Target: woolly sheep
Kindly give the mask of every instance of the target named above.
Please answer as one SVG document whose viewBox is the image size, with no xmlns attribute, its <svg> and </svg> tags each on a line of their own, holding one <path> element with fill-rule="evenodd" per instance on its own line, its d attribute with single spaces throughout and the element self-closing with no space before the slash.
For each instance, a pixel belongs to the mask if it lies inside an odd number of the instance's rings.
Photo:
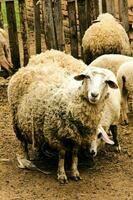
<svg viewBox="0 0 133 200">
<path fill-rule="evenodd" d="M 114 72 L 112 73 L 116 73 L 114 74 L 117 75 L 117 72 L 120 66 L 121 65 L 129 61 L 133 61 L 133 57 L 123 55 L 117 54 L 107 54 L 100 56 L 90 63 L 89 66 L 93 66 L 105 68 L 110 70 Z"/>
<path fill-rule="evenodd" d="M 112 15 L 108 13 L 105 13 L 98 16 L 96 23 L 92 24 L 86 31 L 83 37 L 82 42 L 83 49 L 84 53 L 84 60 L 87 65 L 99 56 L 103 54 L 111 54 L 109 53 L 121 54 L 130 55 L 130 48 L 129 39 L 124 29 L 116 20 Z"/>
<path fill-rule="evenodd" d="M 117 74 L 117 78 L 120 89 L 121 90 L 122 100 L 121 112 L 122 122 L 124 124 L 128 124 L 128 118 L 127 114 L 128 110 L 128 98 L 130 94 L 132 97 L 133 91 L 133 61 L 128 61 L 130 62 L 127 62 L 121 65 L 118 70 Z"/>
<path fill-rule="evenodd" d="M 104 129 L 105 132 L 109 132 L 110 131 L 112 133 L 114 144 L 116 150 L 119 151 L 121 150 L 121 148 L 119 144 L 118 137 L 118 128 L 117 128 L 119 121 L 120 116 L 121 102 L 121 96 L 120 89 L 113 90 L 112 88 L 109 88 L 109 96 L 106 102 L 100 122 L 100 126 Z M 101 144 L 102 144 L 101 141 L 102 137 L 101 130 L 99 130 L 95 136 L 95 138 L 92 143 L 91 145 L 90 152 L 95 156 L 97 153 L 97 149 L 100 148 Z M 114 97 L 115 95 L 115 99 Z"/>
<path fill-rule="evenodd" d="M 58 150 L 59 154 L 58 173 L 58 180 L 62 183 L 67 182 L 67 178 L 64 167 L 64 159 L 67 148 L 72 145 L 72 160 L 71 175 L 75 180 L 79 180 L 80 176 L 77 168 L 78 162 L 77 154 L 80 147 L 88 148 L 88 141 L 93 141 L 93 136 L 96 132 L 102 115 L 102 111 L 107 98 L 108 98 L 108 87 L 117 88 L 116 78 L 112 72 L 106 69 L 96 68 L 95 67 L 86 69 L 84 72 L 74 77 L 68 76 L 68 80 L 64 81 L 60 86 L 53 83 L 53 81 L 58 79 L 60 67 L 52 62 L 51 64 L 46 64 L 40 67 L 37 66 L 22 68 L 11 78 L 8 88 L 8 99 L 12 114 L 14 130 L 18 139 L 21 141 L 25 153 L 28 159 L 28 144 L 32 144 L 33 147 L 38 148 L 44 143 L 46 143 L 52 148 Z M 53 68 L 52 77 L 50 72 L 47 70 Z M 61 69 L 61 77 L 63 73 Z"/>
<path fill-rule="evenodd" d="M 28 67 L 37 66 L 43 65 L 49 63 L 50 62 L 56 63 L 62 68 L 70 74 L 76 73 L 80 73 L 82 71 L 87 67 L 83 61 L 75 59 L 74 57 L 70 55 L 63 52 L 57 50 L 51 49 L 52 50 L 48 50 L 43 53 L 37 55 L 33 55 L 29 60 Z"/>
<path fill-rule="evenodd" d="M 5 30 L 0 28 L 0 67 L 4 68 L 7 72 L 11 73 L 12 66 L 13 66 L 11 61 L 10 52 L 8 44 L 8 39 L 7 34 Z"/>
</svg>

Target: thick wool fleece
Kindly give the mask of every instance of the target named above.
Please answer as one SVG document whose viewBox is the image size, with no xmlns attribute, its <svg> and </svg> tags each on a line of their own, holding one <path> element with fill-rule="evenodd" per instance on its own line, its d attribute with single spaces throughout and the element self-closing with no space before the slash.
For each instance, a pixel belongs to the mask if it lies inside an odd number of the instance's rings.
<svg viewBox="0 0 133 200">
<path fill-rule="evenodd" d="M 133 93 L 133 61 L 128 61 L 130 62 L 127 62 L 123 64 L 120 66 L 118 71 L 117 74 L 118 83 L 120 87 L 121 91 L 122 91 L 123 83 L 122 78 L 124 75 L 125 79 L 125 86 L 128 92 L 131 94 Z"/>
<path fill-rule="evenodd" d="M 83 61 L 77 59 L 70 55 L 60 51 L 51 49 L 52 50 L 47 50 L 46 52 L 36 55 L 32 56 L 29 61 L 28 66 L 29 67 L 39 66 L 43 66 L 48 63 L 52 63 L 52 61 L 55 65 L 55 63 L 66 71 L 70 74 L 77 74 L 84 70 L 87 67 Z"/>
<path fill-rule="evenodd" d="M 82 40 L 82 44 L 86 60 L 87 65 L 88 64 L 96 58 L 101 55 L 105 54 L 109 54 L 113 53 L 118 54 L 130 55 L 130 46 L 129 39 L 124 29 L 116 20 L 111 14 L 105 13 L 106 14 L 102 14 L 97 18 L 98 22 L 95 23 L 90 26 L 86 31 L 84 35 Z"/>
<path fill-rule="evenodd" d="M 114 72 L 116 76 L 117 74 L 117 72 L 120 66 L 125 63 L 129 61 L 133 61 L 133 57 L 123 55 L 117 54 L 107 54 L 100 56 L 93 61 L 91 62 L 89 66 L 93 66 L 105 68 L 110 70 Z"/>
</svg>

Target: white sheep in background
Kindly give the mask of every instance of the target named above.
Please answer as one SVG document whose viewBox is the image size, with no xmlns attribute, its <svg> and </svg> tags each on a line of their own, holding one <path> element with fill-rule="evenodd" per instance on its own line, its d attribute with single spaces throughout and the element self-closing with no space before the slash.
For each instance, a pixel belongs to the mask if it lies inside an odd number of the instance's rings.
<svg viewBox="0 0 133 200">
<path fill-rule="evenodd" d="M 105 68 L 110 70 L 114 72 L 112 73 L 116 73 L 114 74 L 117 75 L 117 72 L 120 66 L 121 65 L 127 62 L 132 61 L 133 61 L 133 57 L 123 55 L 117 54 L 106 54 L 101 56 L 100 56 L 90 63 L 89 66 L 92 66 Z"/>
<path fill-rule="evenodd" d="M 42 66 L 37 65 L 32 67 L 21 68 L 10 80 L 8 88 L 8 99 L 12 114 L 14 130 L 18 139 L 21 141 L 25 153 L 28 159 L 28 144 L 32 144 L 33 147 L 38 148 L 46 142 L 51 148 L 58 150 L 59 154 L 58 173 L 58 178 L 61 183 L 67 182 L 67 178 L 64 167 L 65 151 L 71 147 L 72 155 L 72 160 L 71 175 L 75 180 L 79 180 L 80 176 L 77 168 L 78 162 L 78 151 L 80 147 L 89 148 L 88 146 L 93 140 L 98 128 L 104 106 L 108 97 L 108 88 L 110 87 L 115 89 L 118 88 L 115 76 L 112 72 L 106 69 L 96 68 L 87 68 L 82 74 L 70 76 L 67 70 L 63 69 L 57 62 L 50 62 Z M 70 67 L 74 67 L 72 63 Z M 77 63 L 77 69 L 78 67 L 78 61 Z M 50 73 L 52 68 L 52 74 Z"/>
<path fill-rule="evenodd" d="M 100 14 L 96 21 L 96 23 L 92 24 L 86 31 L 83 37 L 82 42 L 83 49 L 84 55 L 84 60 L 86 64 L 89 64 L 90 63 L 99 56 L 105 54 L 112 54 L 110 53 L 119 54 L 130 55 L 131 53 L 129 39 L 127 34 L 122 25 L 118 23 L 114 17 L 110 14 L 109 13 Z"/>
<path fill-rule="evenodd" d="M 128 99 L 129 95 L 133 96 L 132 93 L 133 95 L 133 61 L 128 61 L 130 62 L 127 62 L 121 65 L 118 70 L 117 74 L 117 78 L 119 86 L 121 91 L 122 99 L 122 105 L 121 109 L 122 122 L 124 124 L 128 124 L 128 118 L 127 114 L 128 110 Z"/>
<path fill-rule="evenodd" d="M 121 104 L 121 95 L 120 90 L 119 88 L 115 90 L 111 88 L 109 88 L 109 96 L 106 102 L 100 122 L 100 128 L 101 126 L 104 130 L 103 129 L 103 134 L 105 130 L 106 134 L 107 133 L 111 132 L 112 136 L 113 136 L 114 146 L 116 150 L 116 151 L 120 152 L 121 150 L 121 148 L 118 139 L 118 127 L 117 127 L 119 123 L 120 114 Z M 95 138 L 92 143 L 91 145 L 90 152 L 92 154 L 95 156 L 97 153 L 98 148 L 100 148 L 102 143 L 101 142 L 102 137 L 101 130 L 99 130 L 95 136 Z M 106 135 L 105 136 L 106 138 Z"/>
</svg>

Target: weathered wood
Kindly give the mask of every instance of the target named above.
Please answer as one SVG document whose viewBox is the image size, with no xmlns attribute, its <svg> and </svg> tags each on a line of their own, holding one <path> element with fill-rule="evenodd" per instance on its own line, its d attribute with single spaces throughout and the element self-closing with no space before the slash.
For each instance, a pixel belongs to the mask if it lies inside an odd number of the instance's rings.
<svg viewBox="0 0 133 200">
<path fill-rule="evenodd" d="M 47 48 L 49 49 L 54 48 L 52 49 L 57 49 L 57 45 L 56 34 L 54 22 L 53 15 L 52 4 L 52 0 L 44 0 L 44 23 L 45 39 Z"/>
<path fill-rule="evenodd" d="M 54 0 L 53 7 L 54 18 L 55 28 L 57 40 L 57 48 L 60 50 L 64 50 L 64 37 L 63 22 L 63 18 L 61 4 L 61 0 Z"/>
<path fill-rule="evenodd" d="M 102 13 L 106 13 L 107 11 L 106 0 L 102 0 Z"/>
<path fill-rule="evenodd" d="M 71 53 L 74 57 L 78 58 L 78 43 L 77 28 L 76 13 L 76 9 L 75 0 L 67 0 L 68 4 L 68 15 L 69 21 L 70 35 L 71 49 Z"/>
<path fill-rule="evenodd" d="M 17 32 L 16 19 L 15 14 L 14 1 L 12 1 L 6 0 L 6 7 L 7 15 L 8 27 L 9 37 L 9 41 L 10 45 L 11 53 L 12 62 L 14 66 L 14 70 L 15 69 L 17 70 L 20 66 L 20 55 L 19 51 L 18 36 Z"/>
<path fill-rule="evenodd" d="M 121 21 L 123 26 L 128 33 L 129 28 L 128 13 L 128 1 L 126 0 L 119 0 L 119 11 L 120 21 Z"/>
<path fill-rule="evenodd" d="M 42 31 L 45 36 L 44 26 L 44 22 L 45 24 L 44 19 L 44 0 L 41 0 L 41 5 L 42 17 Z"/>
<path fill-rule="evenodd" d="M 106 0 L 106 4 L 107 12 L 115 16 L 115 5 L 114 0 Z"/>
<path fill-rule="evenodd" d="M 18 0 L 19 4 L 20 21 L 21 25 L 21 34 L 23 45 L 23 49 L 24 59 L 23 64 L 25 67 L 28 63 L 30 54 L 29 51 L 28 35 L 28 31 L 27 18 L 26 7 L 25 0 Z"/>
<path fill-rule="evenodd" d="M 3 22 L 2 12 L 1 5 L 1 0 L 0 1 L 0 28 L 3 28 L 4 27 Z"/>
<path fill-rule="evenodd" d="M 99 14 L 102 14 L 103 11 L 102 6 L 102 0 L 97 1 L 99 2 Z"/>
<path fill-rule="evenodd" d="M 90 1 L 91 3 L 91 14 L 92 12 L 91 17 L 92 21 L 96 19 L 98 17 L 99 13 L 99 4 L 98 0 L 92 0 Z"/>
<path fill-rule="evenodd" d="M 86 19 L 86 28 L 88 28 L 91 24 L 91 13 L 90 0 L 85 0 L 85 14 L 84 12 Z"/>
<path fill-rule="evenodd" d="M 34 10 L 34 22 L 35 36 L 35 40 L 36 52 L 37 54 L 41 53 L 41 29 L 40 14 L 40 3 L 36 3 L 39 1 L 37 0 L 33 0 Z"/>
<path fill-rule="evenodd" d="M 86 9 L 85 5 L 86 7 L 85 1 L 87 0 L 79 0 L 77 1 L 78 9 L 79 23 L 80 34 L 80 38 L 81 52 L 81 56 L 83 56 L 82 40 L 82 39 L 87 28 L 87 22 L 86 24 L 87 19 L 87 15 L 85 13 Z"/>
<path fill-rule="evenodd" d="M 87 11 L 86 9 L 87 17 L 88 28 L 92 23 L 94 19 L 95 20 L 99 14 L 99 1 L 97 0 L 86 0 L 86 7 Z"/>
</svg>

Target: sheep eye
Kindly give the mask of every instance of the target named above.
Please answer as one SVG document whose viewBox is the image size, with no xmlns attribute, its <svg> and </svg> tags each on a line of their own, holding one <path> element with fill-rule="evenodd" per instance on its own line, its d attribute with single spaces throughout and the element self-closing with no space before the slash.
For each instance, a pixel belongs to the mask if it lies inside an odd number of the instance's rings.
<svg viewBox="0 0 133 200">
<path fill-rule="evenodd" d="M 90 79 L 90 76 L 86 75 L 85 78 Z"/>
<path fill-rule="evenodd" d="M 102 136 L 102 133 L 99 133 L 97 137 L 98 137 L 99 140 Z"/>
</svg>

